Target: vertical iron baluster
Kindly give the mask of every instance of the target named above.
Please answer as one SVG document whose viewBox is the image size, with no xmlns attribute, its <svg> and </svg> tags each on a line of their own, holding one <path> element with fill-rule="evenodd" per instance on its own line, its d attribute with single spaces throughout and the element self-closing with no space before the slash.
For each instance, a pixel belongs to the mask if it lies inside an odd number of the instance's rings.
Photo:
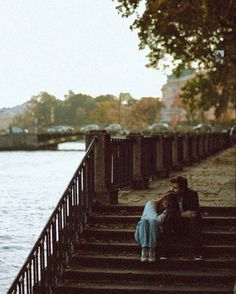
<svg viewBox="0 0 236 294">
<path fill-rule="evenodd" d="M 63 248 L 62 244 L 63 240 L 62 233 L 62 209 L 61 209 L 59 210 L 58 211 L 58 248 L 59 254 L 58 258 L 59 258 L 60 271 L 61 271 L 62 261 L 62 252 Z M 61 272 L 60 273 L 61 275 Z"/>
<path fill-rule="evenodd" d="M 32 259 L 29 263 L 29 273 L 30 271 L 29 280 L 29 288 L 30 290 L 29 294 L 33 294 L 32 279 Z"/>
<path fill-rule="evenodd" d="M 26 293 L 29 294 L 30 294 L 30 285 L 29 278 L 30 274 L 29 269 L 29 265 L 27 266 L 26 277 Z"/>
<path fill-rule="evenodd" d="M 24 272 L 23 275 L 23 281 L 21 285 L 22 287 L 22 294 L 25 294 L 25 286 L 26 276 L 26 272 Z"/>
<path fill-rule="evenodd" d="M 83 201 L 83 213 L 84 223 L 86 223 L 86 217 L 85 213 L 86 209 L 86 166 L 84 163 L 83 168 L 83 179 L 82 183 L 83 187 L 83 191 L 82 195 Z"/>
<path fill-rule="evenodd" d="M 76 192 L 76 188 L 77 184 L 76 177 L 73 182 L 72 190 L 73 200 L 73 206 L 76 207 L 77 203 Z M 74 211 L 73 212 L 74 214 Z"/>
<path fill-rule="evenodd" d="M 41 284 L 43 284 L 44 286 L 45 282 L 45 277 L 44 273 L 45 269 L 45 263 L 44 248 L 44 242 L 45 241 L 41 240 L 40 245 L 40 264 L 41 280 Z"/>
<path fill-rule="evenodd" d="M 39 248 L 37 246 L 36 255 L 36 281 L 38 285 L 39 279 L 39 265 L 38 260 L 39 262 L 39 255 L 38 257 L 39 252 Z"/>
<path fill-rule="evenodd" d="M 20 281 L 19 284 L 19 294 L 23 294 L 22 291 L 22 281 Z"/>
<path fill-rule="evenodd" d="M 53 276 L 52 274 L 53 286 L 52 284 L 53 288 L 55 285 L 55 281 L 57 269 L 57 249 L 56 232 L 56 215 L 54 219 L 53 218 L 52 229 L 52 257 L 53 261 L 52 266 Z"/>
<path fill-rule="evenodd" d="M 50 230 L 49 227 L 46 233 L 46 256 L 47 260 L 46 264 L 47 262 L 46 274 L 48 282 L 48 284 L 49 286 L 51 282 L 50 271 L 50 264 L 51 266 L 50 257 Z"/>
<path fill-rule="evenodd" d="M 68 211 L 69 227 L 69 234 L 68 234 L 70 238 L 69 242 L 70 241 L 72 240 L 73 230 L 73 213 L 72 198 L 72 189 L 73 188 L 69 189 L 68 206 Z M 71 250 L 71 246 L 70 245 L 69 250 Z"/>
<path fill-rule="evenodd" d="M 34 286 L 37 282 L 36 277 L 36 267 L 35 254 L 33 257 L 33 276 Z"/>
<path fill-rule="evenodd" d="M 67 197 L 64 202 L 63 209 L 63 219 L 64 223 L 63 234 L 64 240 L 63 238 L 64 243 L 63 246 L 65 251 L 67 251 L 68 247 L 67 245 L 68 241 L 68 236 L 67 231 L 68 227 L 67 214 Z M 64 265 L 66 264 L 66 260 L 64 258 Z M 64 257 L 66 256 L 66 252 L 64 252 Z M 68 195 L 67 196 L 68 198 Z"/>
<path fill-rule="evenodd" d="M 88 165 L 86 161 L 85 168 L 85 178 L 84 176 L 85 180 L 85 204 L 86 210 L 88 210 L 89 204 L 89 178 L 88 178 L 89 176 Z"/>
</svg>

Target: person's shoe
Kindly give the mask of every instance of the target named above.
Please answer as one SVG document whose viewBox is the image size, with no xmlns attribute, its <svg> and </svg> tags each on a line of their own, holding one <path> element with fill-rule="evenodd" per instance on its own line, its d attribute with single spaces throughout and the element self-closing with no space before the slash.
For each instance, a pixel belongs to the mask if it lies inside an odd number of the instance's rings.
<svg viewBox="0 0 236 294">
<path fill-rule="evenodd" d="M 148 248 L 145 247 L 143 248 L 142 249 L 140 261 L 143 262 L 148 261 L 149 255 L 149 253 Z"/>
<path fill-rule="evenodd" d="M 168 257 L 166 256 L 160 256 L 160 258 L 158 259 L 163 260 L 168 260 Z"/>
<path fill-rule="evenodd" d="M 155 248 L 149 248 L 149 254 L 148 261 L 151 262 L 155 262 L 156 260 L 155 252 Z"/>
<path fill-rule="evenodd" d="M 194 255 L 194 260 L 197 261 L 201 261 L 203 259 L 201 255 L 196 255 L 195 257 Z"/>
</svg>

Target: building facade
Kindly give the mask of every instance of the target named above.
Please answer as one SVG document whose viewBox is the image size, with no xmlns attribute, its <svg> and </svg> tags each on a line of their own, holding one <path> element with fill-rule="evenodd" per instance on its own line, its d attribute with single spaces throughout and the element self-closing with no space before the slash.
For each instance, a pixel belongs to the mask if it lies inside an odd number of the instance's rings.
<svg viewBox="0 0 236 294">
<path fill-rule="evenodd" d="M 173 74 L 168 76 L 167 78 L 167 82 L 162 88 L 162 102 L 165 104 L 166 108 L 163 108 L 161 112 L 161 121 L 174 122 L 176 122 L 186 120 L 186 111 L 185 111 L 181 102 L 180 96 L 181 88 L 185 85 L 187 81 L 195 77 L 195 72 L 192 70 L 187 70 L 187 69 L 182 71 L 179 77 Z"/>
</svg>

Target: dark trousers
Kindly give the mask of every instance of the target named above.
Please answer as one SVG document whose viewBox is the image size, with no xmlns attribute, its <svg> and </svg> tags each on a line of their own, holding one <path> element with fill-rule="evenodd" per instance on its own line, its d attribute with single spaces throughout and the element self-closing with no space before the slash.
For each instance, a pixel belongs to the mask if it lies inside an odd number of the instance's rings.
<svg viewBox="0 0 236 294">
<path fill-rule="evenodd" d="M 169 256 L 171 253 L 171 247 L 173 243 L 180 241 L 185 241 L 190 240 L 192 246 L 192 250 L 194 255 L 201 255 L 201 251 L 202 247 L 201 242 L 201 216 L 199 215 L 193 218 L 187 218 L 171 216 L 168 216 L 163 225 L 163 229 L 161 241 L 161 255 L 165 256 Z M 183 247 L 183 251 L 185 251 L 184 246 Z"/>
</svg>

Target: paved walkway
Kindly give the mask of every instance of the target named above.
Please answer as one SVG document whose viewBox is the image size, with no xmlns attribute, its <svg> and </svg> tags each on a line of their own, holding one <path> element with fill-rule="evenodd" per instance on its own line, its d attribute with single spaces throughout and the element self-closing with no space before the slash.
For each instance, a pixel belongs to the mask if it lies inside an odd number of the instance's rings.
<svg viewBox="0 0 236 294">
<path fill-rule="evenodd" d="M 234 147 L 223 151 L 210 157 L 209 158 L 191 166 L 186 167 L 181 171 L 171 173 L 169 178 L 166 179 L 154 180 L 150 182 L 149 189 L 145 190 L 124 190 L 119 192 L 119 204 L 130 205 L 144 205 L 148 199 L 160 198 L 163 193 L 169 189 L 169 179 L 174 176 L 178 175 L 182 175 L 188 178 L 189 187 L 199 192 L 200 206 L 236 206 L 236 148 Z"/>
</svg>

